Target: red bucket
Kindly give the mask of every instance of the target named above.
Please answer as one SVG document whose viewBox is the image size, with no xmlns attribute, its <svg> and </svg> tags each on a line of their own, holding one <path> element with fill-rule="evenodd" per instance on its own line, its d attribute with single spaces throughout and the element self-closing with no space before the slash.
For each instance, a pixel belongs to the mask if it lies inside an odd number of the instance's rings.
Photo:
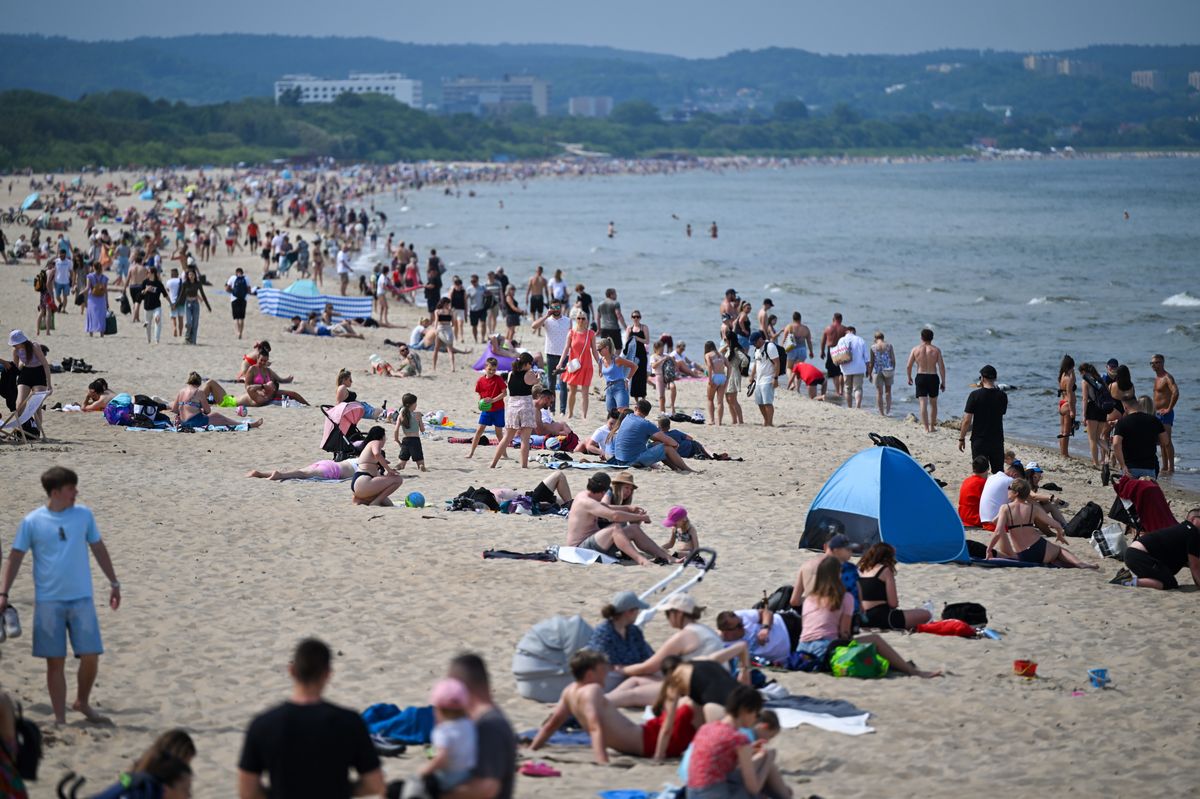
<svg viewBox="0 0 1200 799">
<path fill-rule="evenodd" d="M 1013 665 L 1013 671 L 1016 675 L 1028 678 L 1032 678 L 1036 677 L 1037 666 L 1037 662 L 1028 660 L 1014 660 Z"/>
</svg>

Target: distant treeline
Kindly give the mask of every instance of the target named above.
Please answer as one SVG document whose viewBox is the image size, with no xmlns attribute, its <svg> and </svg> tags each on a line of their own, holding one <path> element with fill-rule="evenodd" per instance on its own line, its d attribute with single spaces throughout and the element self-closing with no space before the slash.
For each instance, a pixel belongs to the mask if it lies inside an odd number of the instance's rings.
<svg viewBox="0 0 1200 799">
<path fill-rule="evenodd" d="M 266 98 L 213 105 L 188 106 L 126 92 L 98 94 L 72 101 L 28 91 L 0 92 L 4 120 L 0 127 L 0 169 L 72 170 L 87 165 L 183 165 L 260 163 L 279 158 L 332 157 L 343 161 L 488 160 L 502 156 L 517 159 L 550 157 L 563 153 L 563 141 L 619 156 L 760 154 L 791 155 L 837 152 L 949 152 L 983 139 L 1005 148 L 1044 149 L 1069 143 L 1077 148 L 1200 148 L 1200 119 L 1160 118 L 1138 126 L 1119 125 L 1107 119 L 1070 125 L 1049 115 L 1009 117 L 987 112 L 916 115 L 890 119 L 866 118 L 844 104 L 823 115 L 811 115 L 799 101 L 780 101 L 771 113 L 747 112 L 731 116 L 699 114 L 684 122 L 663 122 L 654 106 L 638 100 L 620 104 L 608 119 L 535 116 L 532 108 L 521 108 L 502 118 L 430 115 L 381 96 L 344 95 L 328 105 L 278 106 Z"/>
</svg>

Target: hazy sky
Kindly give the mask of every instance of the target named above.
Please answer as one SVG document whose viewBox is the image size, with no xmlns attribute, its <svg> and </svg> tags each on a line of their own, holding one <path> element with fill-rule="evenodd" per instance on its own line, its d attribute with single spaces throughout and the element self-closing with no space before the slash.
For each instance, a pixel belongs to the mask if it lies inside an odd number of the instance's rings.
<svg viewBox="0 0 1200 799">
<path fill-rule="evenodd" d="M 949 47 L 1002 49 L 1019 51 L 1066 49 L 1100 43 L 1145 44 L 1200 44 L 1200 0 L 828 0 L 607 0 L 601 3 L 566 0 L 440 0 L 431 3 L 402 0 L 356 0 L 347 4 L 306 0 L 208 0 L 198 3 L 164 0 L 35 0 L 6 3 L 2 31 L 13 33 L 49 33 L 87 39 L 124 39 L 136 36 L 235 32 L 359 36 L 428 43 L 555 43 L 594 44 L 696 57 L 771 46 L 796 47 L 823 53 L 905 53 Z"/>
</svg>

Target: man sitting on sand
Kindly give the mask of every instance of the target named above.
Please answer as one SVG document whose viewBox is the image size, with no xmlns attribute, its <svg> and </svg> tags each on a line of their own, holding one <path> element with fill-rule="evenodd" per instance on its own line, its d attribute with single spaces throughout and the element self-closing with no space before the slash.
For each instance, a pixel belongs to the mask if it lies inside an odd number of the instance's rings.
<svg viewBox="0 0 1200 799">
<path fill-rule="evenodd" d="M 606 655 L 589 649 L 581 649 L 572 656 L 569 664 L 575 681 L 564 689 L 553 712 L 545 721 L 530 745 L 531 750 L 537 751 L 573 716 L 590 735 L 594 759 L 597 764 L 609 764 L 608 749 L 639 757 L 653 757 L 662 725 L 661 716 L 639 725 L 625 715 L 605 697 L 604 686 L 610 667 Z M 695 729 L 689 700 L 682 700 L 686 704 L 676 712 L 675 723 L 666 750 L 666 757 L 680 757 L 694 736 Z"/>
<path fill-rule="evenodd" d="M 669 554 L 653 541 L 638 524 L 651 522 L 649 515 L 640 507 L 606 505 L 601 501 L 611 486 L 611 479 L 607 472 L 601 471 L 590 476 L 585 489 L 574 497 L 568 517 L 566 546 L 589 549 L 611 557 L 619 557 L 623 553 L 640 565 L 651 565 L 656 560 L 666 564 L 670 559 Z M 605 526 L 599 525 L 602 519 L 609 523 Z M 643 553 L 648 553 L 654 560 L 646 557 Z"/>
<path fill-rule="evenodd" d="M 985 485 L 990 474 L 990 461 L 984 456 L 976 456 L 972 462 L 973 473 L 964 480 L 960 487 L 958 512 L 964 527 L 977 528 L 981 526 L 980 509 L 980 500 Z"/>
<path fill-rule="evenodd" d="M 713 458 L 703 445 L 692 437 L 678 430 L 672 430 L 672 419 L 667 416 L 661 416 L 657 423 L 659 431 L 665 434 L 677 443 L 676 451 L 681 458 L 693 458 L 703 460 L 709 460 Z"/>
<path fill-rule="evenodd" d="M 553 417 L 554 394 L 548 390 L 533 388 L 533 398 L 536 412 L 534 434 L 549 437 L 557 436 L 562 438 L 559 449 L 565 452 L 569 452 L 575 449 L 579 443 L 579 438 L 566 422 L 556 422 Z"/>
<path fill-rule="evenodd" d="M 574 452 L 598 456 L 606 460 L 613 456 L 611 436 L 616 429 L 622 416 L 622 412 L 615 409 L 609 412 L 605 421 L 588 439 L 580 441 Z"/>
<path fill-rule="evenodd" d="M 684 462 L 678 453 L 678 444 L 669 436 L 659 430 L 657 426 L 646 418 L 652 410 L 650 402 L 641 398 L 636 404 L 635 412 L 625 417 L 613 436 L 614 463 L 623 465 L 650 466 L 665 460 L 668 466 L 677 472 L 693 472 Z"/>
</svg>

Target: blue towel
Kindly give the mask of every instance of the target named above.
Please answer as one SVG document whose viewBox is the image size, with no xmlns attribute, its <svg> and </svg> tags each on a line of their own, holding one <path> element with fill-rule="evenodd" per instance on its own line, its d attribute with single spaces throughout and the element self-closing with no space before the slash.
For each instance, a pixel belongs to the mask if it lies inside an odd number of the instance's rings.
<svg viewBox="0 0 1200 799">
<path fill-rule="evenodd" d="M 632 789 L 628 790 L 610 790 L 598 792 L 597 795 L 603 799 L 650 799 L 651 794 L 641 790 Z"/>
<path fill-rule="evenodd" d="M 361 714 L 371 735 L 378 735 L 387 739 L 413 745 L 430 743 L 434 723 L 433 706 L 412 706 L 401 709 L 395 705 L 381 703 L 370 706 Z"/>
<path fill-rule="evenodd" d="M 552 735 L 547 741 L 547 745 L 558 746 L 590 746 L 591 742 L 590 735 L 584 731 L 566 731 L 560 730 Z M 519 739 L 527 739 L 531 740 L 537 736 L 538 729 L 532 729 L 518 735 Z"/>
</svg>

